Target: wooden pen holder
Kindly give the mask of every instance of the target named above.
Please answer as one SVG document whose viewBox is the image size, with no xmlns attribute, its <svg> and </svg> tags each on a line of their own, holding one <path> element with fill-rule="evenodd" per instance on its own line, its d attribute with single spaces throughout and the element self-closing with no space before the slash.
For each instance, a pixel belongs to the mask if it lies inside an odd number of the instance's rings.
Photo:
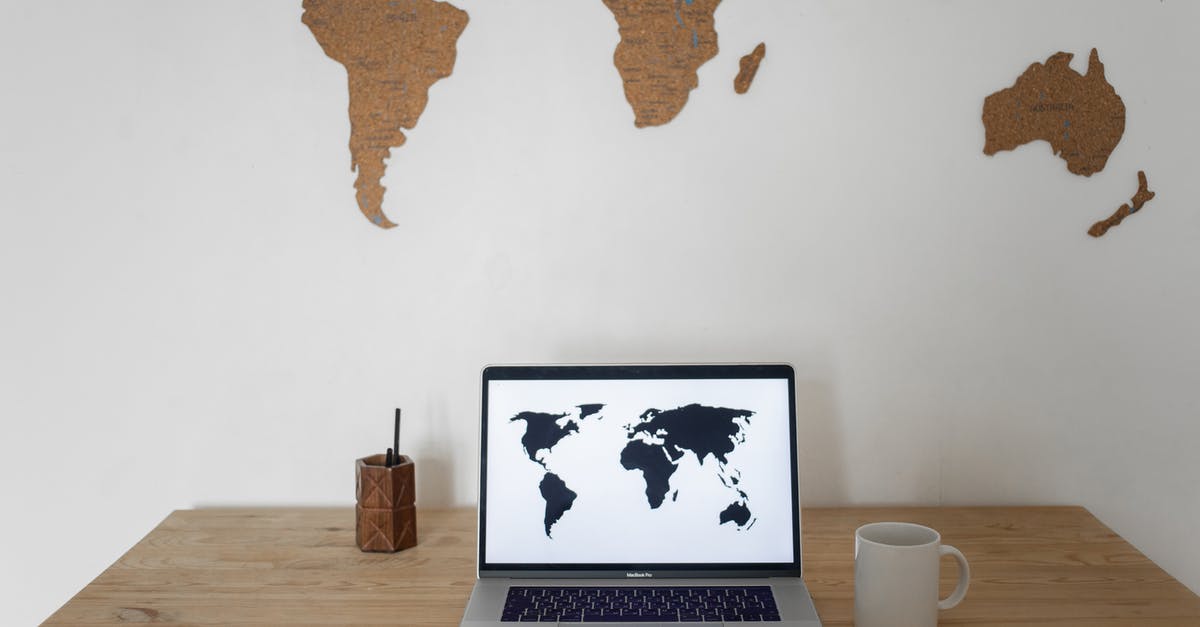
<svg viewBox="0 0 1200 627">
<path fill-rule="evenodd" d="M 377 454 L 356 460 L 356 542 L 359 550 L 375 552 L 393 552 L 416 546 L 415 479 L 415 469 L 413 461 L 409 457 L 401 455 L 397 464 L 390 467 L 385 465 L 385 455 Z"/>
</svg>

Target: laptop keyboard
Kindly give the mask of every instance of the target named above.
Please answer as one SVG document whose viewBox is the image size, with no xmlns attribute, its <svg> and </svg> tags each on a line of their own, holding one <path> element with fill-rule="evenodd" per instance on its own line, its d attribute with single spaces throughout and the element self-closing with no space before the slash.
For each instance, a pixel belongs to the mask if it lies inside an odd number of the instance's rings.
<svg viewBox="0 0 1200 627">
<path fill-rule="evenodd" d="M 780 622 L 778 609 L 769 586 L 746 587 L 510 587 L 501 619 L 506 622 L 714 622 L 725 621 Z"/>
</svg>

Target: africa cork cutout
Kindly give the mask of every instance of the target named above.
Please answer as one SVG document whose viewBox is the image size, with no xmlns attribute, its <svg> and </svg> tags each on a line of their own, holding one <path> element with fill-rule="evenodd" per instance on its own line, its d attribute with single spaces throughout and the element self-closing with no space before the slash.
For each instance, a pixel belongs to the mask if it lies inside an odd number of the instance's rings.
<svg viewBox="0 0 1200 627">
<path fill-rule="evenodd" d="M 674 119 L 687 102 L 690 91 L 698 86 L 698 68 L 718 53 L 717 38 L 713 17 L 720 0 L 603 0 L 617 21 L 620 40 L 614 53 L 614 63 L 623 81 L 626 98 L 635 113 L 634 125 L 640 127 L 662 125 Z"/>
</svg>

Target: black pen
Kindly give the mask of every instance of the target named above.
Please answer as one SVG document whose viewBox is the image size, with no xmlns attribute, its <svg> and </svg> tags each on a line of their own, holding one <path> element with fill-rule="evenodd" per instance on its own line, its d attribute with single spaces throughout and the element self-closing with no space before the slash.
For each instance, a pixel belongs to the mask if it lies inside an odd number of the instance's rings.
<svg viewBox="0 0 1200 627">
<path fill-rule="evenodd" d="M 395 414 L 394 439 L 393 446 L 396 456 L 396 463 L 399 464 L 399 450 L 398 441 L 400 429 L 401 413 L 401 409 L 396 407 Z"/>
<path fill-rule="evenodd" d="M 388 447 L 386 454 L 385 466 L 390 468 L 393 464 L 393 449 Z"/>
</svg>

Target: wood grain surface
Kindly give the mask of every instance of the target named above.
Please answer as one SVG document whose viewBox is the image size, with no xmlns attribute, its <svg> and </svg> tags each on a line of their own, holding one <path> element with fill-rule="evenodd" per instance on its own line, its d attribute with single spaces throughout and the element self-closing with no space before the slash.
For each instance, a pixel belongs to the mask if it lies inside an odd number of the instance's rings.
<svg viewBox="0 0 1200 627">
<path fill-rule="evenodd" d="M 176 511 L 46 621 L 53 625 L 121 624 L 139 622 L 209 625 L 306 625 L 329 624 L 457 625 L 472 587 L 475 563 L 475 510 L 419 510 L 419 546 L 394 554 L 363 553 L 354 546 L 354 508 L 213 509 Z M 804 510 L 803 529 L 805 576 L 825 626 L 852 625 L 853 600 L 853 531 L 859 524 L 894 519 L 925 524 L 941 530 L 944 543 L 958 546 L 972 563 L 971 590 L 961 605 L 940 615 L 942 625 L 1200 625 L 1200 599 L 1079 507 L 970 507 L 966 508 L 849 508 Z M 956 573 L 952 560 L 943 560 L 943 596 L 952 589 Z"/>
</svg>

